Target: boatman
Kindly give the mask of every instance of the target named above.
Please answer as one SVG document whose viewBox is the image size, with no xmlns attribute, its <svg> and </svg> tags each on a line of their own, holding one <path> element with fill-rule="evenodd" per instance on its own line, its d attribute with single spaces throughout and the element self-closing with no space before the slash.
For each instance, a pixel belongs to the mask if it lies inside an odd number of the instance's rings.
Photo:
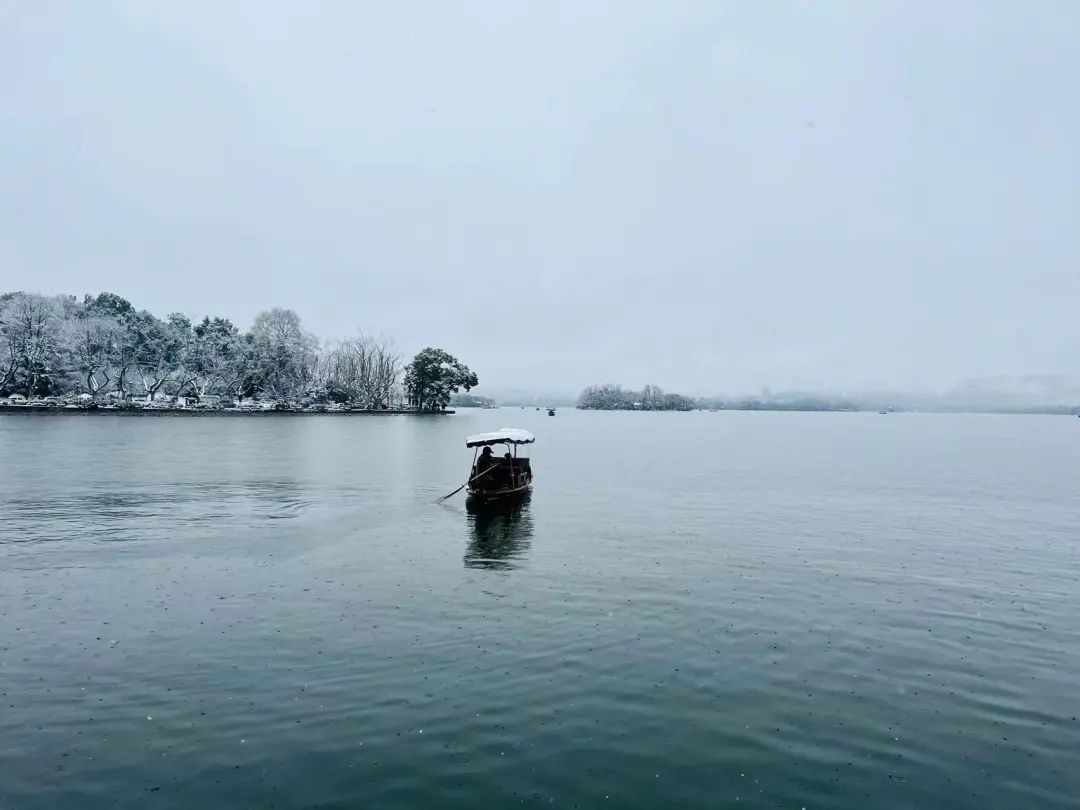
<svg viewBox="0 0 1080 810">
<path fill-rule="evenodd" d="M 482 475 L 488 471 L 495 463 L 491 447 L 486 445 L 477 461 L 474 479 L 478 479 Z"/>
</svg>

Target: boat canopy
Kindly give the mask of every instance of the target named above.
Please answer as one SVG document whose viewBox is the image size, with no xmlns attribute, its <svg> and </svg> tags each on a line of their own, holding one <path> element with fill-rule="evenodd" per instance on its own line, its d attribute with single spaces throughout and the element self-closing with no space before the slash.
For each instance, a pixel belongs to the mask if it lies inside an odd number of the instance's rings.
<svg viewBox="0 0 1080 810">
<path fill-rule="evenodd" d="M 512 428 L 502 428 L 496 431 L 469 436 L 466 440 L 466 446 L 470 448 L 500 444 L 520 445 L 533 443 L 536 439 L 533 434 L 525 430 Z"/>
</svg>

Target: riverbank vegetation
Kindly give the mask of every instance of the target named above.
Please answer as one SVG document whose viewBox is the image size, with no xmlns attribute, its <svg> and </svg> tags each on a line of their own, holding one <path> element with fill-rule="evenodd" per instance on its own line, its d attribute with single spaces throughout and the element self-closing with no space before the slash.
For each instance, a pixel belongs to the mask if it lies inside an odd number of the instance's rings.
<svg viewBox="0 0 1080 810">
<path fill-rule="evenodd" d="M 320 403 L 344 405 L 366 410 L 411 409 L 425 411 L 443 410 L 454 392 L 478 385 L 476 374 L 442 349 L 426 348 L 408 364 L 390 340 L 362 336 L 332 343 L 320 341 L 292 310 L 277 308 L 258 314 L 250 330 L 242 333 L 228 318 L 208 316 L 197 322 L 178 312 L 161 319 L 111 292 L 82 298 L 18 292 L 0 295 L 0 396 L 32 401 L 54 398 L 93 404 L 106 401 L 119 404 L 176 402 L 224 407 L 251 400 L 291 407 Z"/>
</svg>

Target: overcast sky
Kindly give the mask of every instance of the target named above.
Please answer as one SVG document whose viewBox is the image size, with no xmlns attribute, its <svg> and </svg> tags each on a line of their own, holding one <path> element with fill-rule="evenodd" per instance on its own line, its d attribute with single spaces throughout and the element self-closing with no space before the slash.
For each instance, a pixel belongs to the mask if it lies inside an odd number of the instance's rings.
<svg viewBox="0 0 1080 810">
<path fill-rule="evenodd" d="M 0 1 L 0 288 L 77 293 L 113 290 L 152 312 L 226 315 L 243 328 L 265 307 L 290 306 L 322 338 L 386 332 L 410 353 L 425 345 L 443 346 L 473 367 L 488 387 L 569 390 L 604 380 L 702 393 L 791 388 L 936 390 L 980 375 L 1080 374 L 1080 4 L 1072 2 L 634 2 L 627 0 L 576 2 L 36 2 Z"/>
</svg>

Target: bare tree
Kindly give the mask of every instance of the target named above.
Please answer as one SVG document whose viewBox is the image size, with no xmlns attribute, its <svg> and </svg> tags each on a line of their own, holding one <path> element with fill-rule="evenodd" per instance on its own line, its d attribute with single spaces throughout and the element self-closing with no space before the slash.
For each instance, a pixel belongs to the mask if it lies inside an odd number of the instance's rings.
<svg viewBox="0 0 1080 810">
<path fill-rule="evenodd" d="M 83 314 L 99 318 L 113 326 L 110 331 L 108 349 L 108 366 L 115 390 L 125 401 L 129 394 L 128 375 L 135 365 L 138 334 L 135 325 L 138 313 L 129 301 L 114 293 L 104 292 L 96 295 L 85 295 L 83 303 Z"/>
<path fill-rule="evenodd" d="M 116 322 L 108 318 L 94 315 L 84 311 L 74 320 L 68 322 L 67 342 L 76 368 L 85 384 L 87 393 L 96 400 L 100 393 L 107 389 L 112 379 L 110 374 L 111 350 L 120 328 Z"/>
<path fill-rule="evenodd" d="M 317 339 L 312 335 L 307 335 L 308 339 L 300 344 L 298 355 L 298 374 L 293 398 L 324 395 L 328 378 L 328 359 L 324 353 L 320 352 Z"/>
<path fill-rule="evenodd" d="M 399 387 L 403 369 L 403 358 L 388 339 L 361 336 L 342 342 L 328 353 L 326 365 L 327 373 L 327 390 L 330 395 L 369 409 L 381 409 L 389 406 Z"/>
<path fill-rule="evenodd" d="M 0 340 L 3 344 L 0 348 L 0 390 L 5 389 L 15 381 L 21 363 L 21 332 L 16 323 L 14 296 L 0 300 Z"/>
<path fill-rule="evenodd" d="M 354 353 L 351 341 L 345 341 L 329 349 L 326 353 L 327 394 L 332 399 L 343 402 L 357 402 L 358 396 L 360 375 L 357 358 Z"/>
<path fill-rule="evenodd" d="M 5 355 L 16 357 L 13 380 L 22 372 L 28 398 L 33 398 L 44 384 L 48 382 L 58 370 L 62 345 L 62 330 L 63 326 L 62 309 L 57 299 L 34 294 L 18 293 L 9 298 L 4 311 L 4 328 L 7 347 Z"/>
<path fill-rule="evenodd" d="M 255 375 L 259 388 L 275 399 L 282 401 L 292 400 L 310 391 L 317 377 L 318 365 L 318 345 L 315 337 L 303 329 L 299 316 L 291 310 L 276 308 L 256 316 L 252 331 L 254 346 Z"/>
<path fill-rule="evenodd" d="M 640 396 L 640 402 L 643 409 L 648 410 L 655 410 L 664 408 L 665 395 L 664 391 L 656 385 L 647 384 L 643 389 Z"/>
<path fill-rule="evenodd" d="M 128 375 L 135 366 L 137 351 L 137 333 L 130 321 L 119 323 L 113 333 L 109 348 L 109 361 L 115 388 L 121 399 L 126 401 L 130 394 L 128 382 Z"/>
<path fill-rule="evenodd" d="M 257 391 L 256 365 L 255 356 L 256 352 L 253 339 L 249 336 L 237 339 L 235 350 L 225 364 L 222 388 L 230 393 L 238 404 L 242 401 L 244 397 L 253 395 Z"/>
<path fill-rule="evenodd" d="M 371 382 L 369 386 L 371 408 L 387 408 L 393 400 L 399 389 L 404 369 L 404 358 L 391 341 L 385 338 L 371 341 Z"/>
</svg>

